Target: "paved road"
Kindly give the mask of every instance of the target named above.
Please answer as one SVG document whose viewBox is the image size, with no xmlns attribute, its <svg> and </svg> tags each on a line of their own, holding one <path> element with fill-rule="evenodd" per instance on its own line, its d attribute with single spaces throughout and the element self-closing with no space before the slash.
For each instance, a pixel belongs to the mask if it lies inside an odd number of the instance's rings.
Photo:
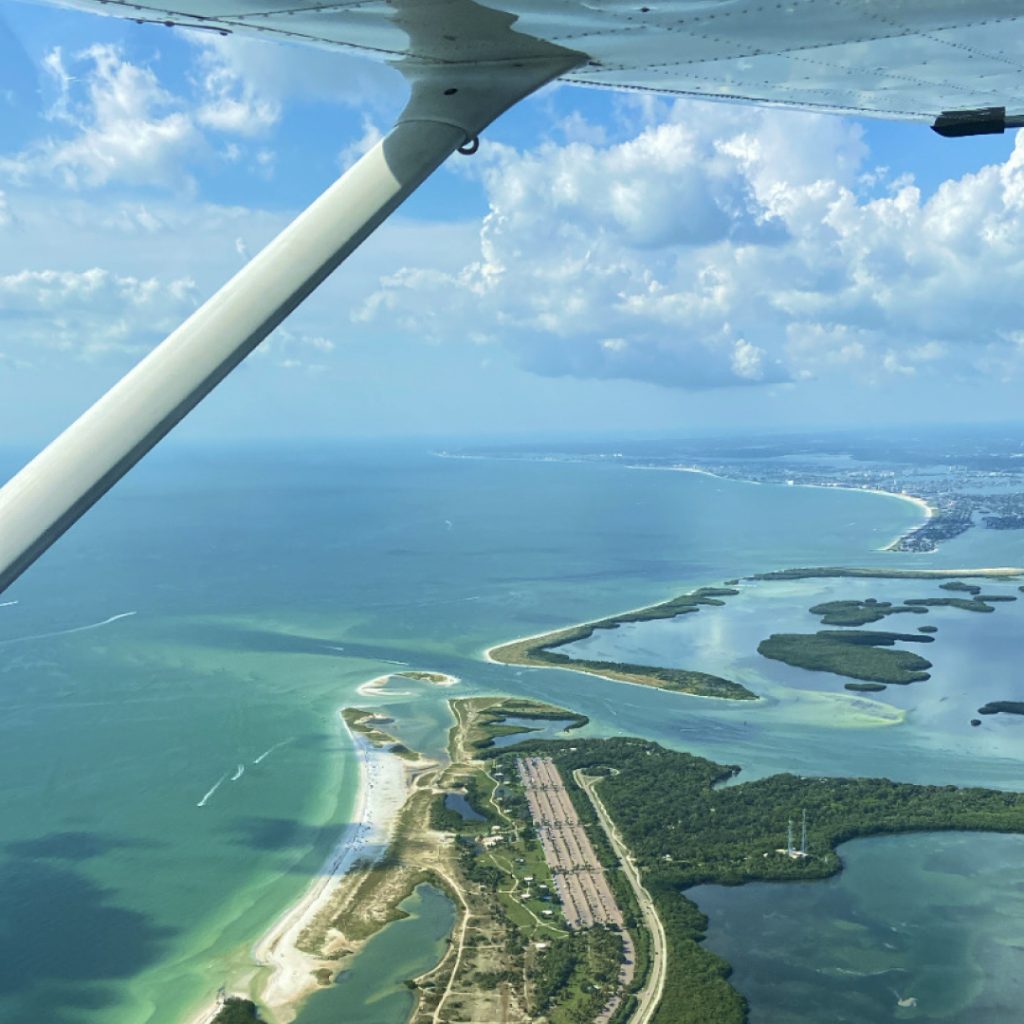
<svg viewBox="0 0 1024 1024">
<path fill-rule="evenodd" d="M 574 778 L 590 799 L 613 848 L 620 860 L 638 902 L 645 925 L 652 939 L 650 976 L 644 987 L 637 995 L 637 1008 L 628 1024 L 650 1024 L 659 1005 L 663 994 L 667 961 L 667 947 L 664 929 L 649 893 L 642 883 L 639 872 L 627 847 L 597 794 L 595 786 L 598 779 L 588 777 L 578 768 L 574 773 Z"/>
</svg>

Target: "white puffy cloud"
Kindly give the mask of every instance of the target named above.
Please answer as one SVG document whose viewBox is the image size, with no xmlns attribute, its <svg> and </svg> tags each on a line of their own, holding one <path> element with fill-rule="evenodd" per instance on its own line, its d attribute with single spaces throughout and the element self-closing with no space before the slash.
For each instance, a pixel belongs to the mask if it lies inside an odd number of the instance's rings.
<svg viewBox="0 0 1024 1024">
<path fill-rule="evenodd" d="M 339 154 L 338 163 L 342 170 L 347 170 L 383 138 L 383 133 L 373 120 L 364 115 L 362 123 L 362 134 L 343 148 Z"/>
<path fill-rule="evenodd" d="M 13 155 L 0 156 L 0 176 L 22 186 L 40 178 L 56 181 L 71 189 L 93 189 L 112 184 L 123 186 L 166 186 L 179 193 L 195 191 L 191 168 L 216 154 L 226 163 L 237 163 L 249 156 L 252 170 L 265 177 L 272 173 L 275 154 L 265 146 L 248 151 L 242 141 L 265 136 L 280 120 L 281 100 L 227 59 L 231 52 L 207 45 L 196 48 L 188 89 L 174 93 L 162 85 L 153 67 L 131 61 L 117 44 L 95 44 L 68 57 L 59 46 L 49 51 L 40 63 L 56 94 L 45 116 L 53 130 Z"/>
<path fill-rule="evenodd" d="M 271 42 L 234 35 L 223 37 L 204 32 L 188 33 L 203 55 L 202 60 L 224 69 L 255 96 L 281 104 L 290 101 L 317 101 L 392 112 L 401 104 L 408 91 L 402 76 L 390 65 L 332 50 L 303 45 L 291 45 L 275 40 Z"/>
<path fill-rule="evenodd" d="M 302 370 L 308 373 L 319 374 L 328 369 L 327 359 L 336 347 L 336 343 L 325 335 L 310 333 L 292 325 L 284 325 L 272 333 L 257 351 L 256 358 L 285 370 Z"/>
<path fill-rule="evenodd" d="M 281 109 L 279 101 L 271 96 L 261 94 L 251 80 L 243 77 L 237 70 L 218 60 L 215 51 L 208 50 L 203 53 L 201 60 L 203 67 L 201 79 L 202 92 L 205 97 L 196 111 L 195 118 L 199 125 L 216 131 L 246 136 L 262 135 L 279 120 Z"/>
<path fill-rule="evenodd" d="M 190 276 L 164 280 L 156 277 L 140 278 L 95 267 L 79 272 L 49 269 L 0 274 L 0 314 L 8 325 L 7 342 L 26 355 L 26 362 L 38 358 L 47 350 L 55 350 L 89 360 L 108 352 L 141 353 L 160 331 L 167 332 L 196 306 L 196 283 Z"/>
<path fill-rule="evenodd" d="M 94 45 L 77 56 L 73 65 L 83 71 L 81 82 L 68 70 L 60 48 L 49 52 L 43 64 L 58 87 L 58 97 L 50 111 L 51 119 L 72 126 L 71 137 L 48 136 L 14 156 L 0 159 L 0 172 L 18 182 L 37 176 L 56 177 L 70 187 L 101 186 L 114 179 L 134 184 L 167 183 L 180 168 L 180 157 L 197 142 L 195 125 L 173 97 L 161 87 L 153 71 L 127 62 L 113 45 Z"/>
<path fill-rule="evenodd" d="M 1007 161 L 947 182 L 928 198 L 907 177 L 891 180 L 884 168 L 870 168 L 860 128 L 836 118 L 681 103 L 646 105 L 627 137 L 610 141 L 572 121 L 568 140 L 523 152 L 492 144 L 469 169 L 485 186 L 490 210 L 481 225 L 478 250 L 459 270 L 442 271 L 426 260 L 388 275 L 357 312 L 357 320 L 444 339 L 481 331 L 515 351 L 522 366 L 541 374 L 628 378 L 687 388 L 855 376 L 868 383 L 926 374 L 1013 374 L 1024 370 L 1017 297 L 1024 285 L 1024 141 Z"/>
</svg>

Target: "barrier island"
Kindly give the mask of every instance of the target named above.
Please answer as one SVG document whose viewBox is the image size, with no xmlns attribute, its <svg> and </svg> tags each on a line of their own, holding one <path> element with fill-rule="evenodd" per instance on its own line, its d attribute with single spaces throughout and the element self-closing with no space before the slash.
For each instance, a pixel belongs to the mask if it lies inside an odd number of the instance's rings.
<svg viewBox="0 0 1024 1024">
<path fill-rule="evenodd" d="M 492 647 L 485 653 L 488 659 L 500 663 L 532 667 L 569 669 L 610 679 L 699 696 L 739 700 L 757 700 L 757 695 L 741 684 L 709 673 L 683 668 L 658 667 L 573 657 L 558 649 L 590 637 L 598 630 L 611 630 L 628 623 L 674 618 L 684 614 L 695 613 L 703 606 L 722 606 L 725 602 L 721 599 L 740 593 L 734 587 L 703 587 L 661 603 Z"/>
</svg>

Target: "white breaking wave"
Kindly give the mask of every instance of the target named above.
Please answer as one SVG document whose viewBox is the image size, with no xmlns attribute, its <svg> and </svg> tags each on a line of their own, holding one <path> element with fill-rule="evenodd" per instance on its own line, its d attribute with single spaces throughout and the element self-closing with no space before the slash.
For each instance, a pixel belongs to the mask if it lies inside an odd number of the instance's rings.
<svg viewBox="0 0 1024 1024">
<path fill-rule="evenodd" d="M 275 744 L 270 748 L 269 748 L 251 762 L 254 765 L 258 765 L 275 750 L 284 745 L 287 741 L 288 740 L 282 741 Z"/>
<path fill-rule="evenodd" d="M 20 602 L 17 600 L 11 600 L 4 602 L 0 602 L 0 607 L 6 607 L 16 605 Z"/>
<path fill-rule="evenodd" d="M 203 797 L 196 805 L 198 807 L 204 807 L 212 796 L 227 778 L 227 773 L 225 773 Z"/>
<path fill-rule="evenodd" d="M 245 770 L 244 764 L 240 763 L 237 766 L 235 773 L 231 778 L 232 782 L 236 781 L 241 777 Z"/>
<path fill-rule="evenodd" d="M 18 642 L 50 638 L 86 631 L 108 625 L 122 619 L 136 615 L 136 611 L 130 611 L 111 616 L 103 621 L 52 632 L 13 638 L 0 642 L 0 646 L 6 646 Z"/>
</svg>

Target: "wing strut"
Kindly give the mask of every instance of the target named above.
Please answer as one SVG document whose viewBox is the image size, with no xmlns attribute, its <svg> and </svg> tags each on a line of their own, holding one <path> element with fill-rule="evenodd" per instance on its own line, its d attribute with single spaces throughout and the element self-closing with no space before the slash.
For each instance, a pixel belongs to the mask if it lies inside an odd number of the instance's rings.
<svg viewBox="0 0 1024 1024">
<path fill-rule="evenodd" d="M 4 590 L 233 369 L 367 238 L 456 148 L 472 152 L 479 132 L 508 107 L 576 64 L 580 56 L 566 51 L 536 59 L 466 65 L 406 64 L 402 69 L 413 85 L 410 101 L 390 133 L 316 200 L 225 285 L 0 490 L 0 591 Z"/>
</svg>

